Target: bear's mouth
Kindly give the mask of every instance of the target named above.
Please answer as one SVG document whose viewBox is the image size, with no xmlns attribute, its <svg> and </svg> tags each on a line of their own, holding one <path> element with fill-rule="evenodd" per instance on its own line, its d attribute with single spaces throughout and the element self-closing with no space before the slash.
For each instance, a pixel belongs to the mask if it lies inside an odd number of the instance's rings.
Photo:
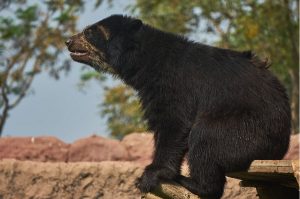
<svg viewBox="0 0 300 199">
<path fill-rule="evenodd" d="M 79 49 L 73 49 L 71 50 L 70 51 L 70 55 L 73 60 L 79 62 L 84 63 L 88 63 L 90 61 L 89 54 L 87 51 Z"/>
<path fill-rule="evenodd" d="M 70 53 L 70 55 L 75 56 L 84 56 L 88 54 L 88 52 L 79 50 L 80 51 L 74 51 Z"/>
<path fill-rule="evenodd" d="M 70 57 L 75 61 L 81 63 L 89 65 L 98 71 L 111 71 L 110 67 L 104 60 L 104 53 L 103 53 L 99 50 L 93 46 L 83 37 L 82 33 L 70 37 L 72 38 L 70 39 L 65 42 L 70 53 Z"/>
</svg>

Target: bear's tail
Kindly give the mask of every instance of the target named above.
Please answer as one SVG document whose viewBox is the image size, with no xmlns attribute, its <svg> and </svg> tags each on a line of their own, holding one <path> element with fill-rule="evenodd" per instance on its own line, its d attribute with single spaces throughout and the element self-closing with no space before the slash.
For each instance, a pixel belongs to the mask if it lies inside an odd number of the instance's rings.
<svg viewBox="0 0 300 199">
<path fill-rule="evenodd" d="M 270 67 L 271 66 L 271 62 L 270 61 L 267 57 L 263 60 L 260 59 L 256 54 L 249 50 L 250 51 L 244 51 L 243 50 L 242 55 L 245 57 L 251 60 L 249 61 L 255 66 L 259 68 L 266 68 L 266 69 Z"/>
</svg>

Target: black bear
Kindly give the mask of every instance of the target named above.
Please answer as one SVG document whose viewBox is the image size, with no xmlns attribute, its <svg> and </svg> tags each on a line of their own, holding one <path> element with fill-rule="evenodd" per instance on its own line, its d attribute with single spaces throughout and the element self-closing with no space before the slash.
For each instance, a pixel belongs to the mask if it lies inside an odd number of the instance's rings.
<svg viewBox="0 0 300 199">
<path fill-rule="evenodd" d="M 83 32 L 73 36 L 66 42 L 71 56 L 75 61 L 87 64 L 99 71 L 109 72 L 115 75 L 132 87 L 138 92 L 150 130 L 154 132 L 155 148 L 153 162 L 147 166 L 137 185 L 142 192 L 148 192 L 158 185 L 160 180 L 171 180 L 176 181 L 194 193 L 204 197 L 221 198 L 223 191 L 226 172 L 246 170 L 254 159 L 281 159 L 287 150 L 289 144 L 290 128 L 290 110 L 288 98 L 284 88 L 277 79 L 267 68 L 267 64 L 259 59 L 249 51 L 241 52 L 209 46 L 190 41 L 184 37 L 158 30 L 137 19 L 120 15 L 113 15 L 85 28 Z M 190 177 L 185 177 L 180 175 L 181 164 L 186 153 L 190 171 Z"/>
</svg>

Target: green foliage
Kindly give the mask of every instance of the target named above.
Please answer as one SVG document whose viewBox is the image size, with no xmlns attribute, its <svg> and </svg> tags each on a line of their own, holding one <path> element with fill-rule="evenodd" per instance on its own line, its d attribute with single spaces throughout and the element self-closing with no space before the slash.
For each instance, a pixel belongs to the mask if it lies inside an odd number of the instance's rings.
<svg viewBox="0 0 300 199">
<path fill-rule="evenodd" d="M 83 91 L 84 91 L 88 84 L 91 80 L 95 80 L 100 83 L 102 84 L 107 79 L 106 75 L 95 71 L 96 70 L 88 69 L 86 72 L 86 68 L 83 68 L 82 71 L 80 78 L 80 83 L 79 81 L 78 88 Z"/>
<path fill-rule="evenodd" d="M 37 19 L 37 12 L 38 6 L 36 5 L 32 5 L 24 9 L 22 8 L 18 8 L 15 13 L 17 18 L 20 19 L 26 23 L 36 21 Z"/>
<path fill-rule="evenodd" d="M 151 1 L 143 0 L 136 0 L 134 5 L 130 6 L 131 11 L 139 15 L 142 20 L 156 27 L 170 32 L 179 33 L 187 33 L 192 31 L 192 26 L 198 23 L 198 20 L 195 12 L 191 11 L 191 5 L 193 5 L 192 1 L 186 0 L 176 0 L 168 1 L 155 0 Z"/>
<path fill-rule="evenodd" d="M 143 114 L 140 108 L 141 105 L 136 95 L 133 90 L 128 87 L 124 85 L 120 85 L 112 88 L 105 88 L 105 97 L 104 101 L 101 105 L 102 109 L 102 116 L 106 117 L 108 121 L 108 126 L 110 130 L 113 137 L 119 138 L 119 139 L 128 134 L 134 132 L 143 132 L 147 130 L 147 125 L 145 121 L 142 116 Z"/>
<path fill-rule="evenodd" d="M 89 72 L 84 72 L 81 76 L 81 80 L 82 82 L 86 82 L 92 79 L 95 79 L 101 81 L 103 81 L 107 78 L 104 75 L 95 71 L 87 71 Z"/>
<path fill-rule="evenodd" d="M 4 46 L 2 43 L 0 46 L 0 56 L 3 54 Z M 0 65 L 1 65 L 1 64 L 0 63 Z"/>
</svg>

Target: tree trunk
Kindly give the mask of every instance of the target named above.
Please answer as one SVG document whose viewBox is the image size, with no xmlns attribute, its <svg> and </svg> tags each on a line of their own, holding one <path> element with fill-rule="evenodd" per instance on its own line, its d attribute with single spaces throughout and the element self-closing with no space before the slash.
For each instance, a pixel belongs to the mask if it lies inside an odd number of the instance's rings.
<svg viewBox="0 0 300 199">
<path fill-rule="evenodd" d="M 0 119 L 0 137 L 1 137 L 3 130 L 7 117 L 7 111 L 4 116 L 3 114 Z"/>
<path fill-rule="evenodd" d="M 2 112 L 0 116 L 0 138 L 1 136 L 3 131 L 4 125 L 8 116 L 9 106 L 9 101 L 7 95 L 7 89 L 6 82 L 3 82 L 0 88 L 1 88 L 1 95 L 2 99 L 1 99 L 3 102 L 2 108 Z"/>
<path fill-rule="evenodd" d="M 292 123 L 292 133 L 294 134 L 299 133 L 299 81 L 298 68 L 292 68 L 294 69 L 289 69 L 289 72 L 288 70 L 291 80 L 291 85 L 290 102 L 291 109 Z"/>
</svg>

